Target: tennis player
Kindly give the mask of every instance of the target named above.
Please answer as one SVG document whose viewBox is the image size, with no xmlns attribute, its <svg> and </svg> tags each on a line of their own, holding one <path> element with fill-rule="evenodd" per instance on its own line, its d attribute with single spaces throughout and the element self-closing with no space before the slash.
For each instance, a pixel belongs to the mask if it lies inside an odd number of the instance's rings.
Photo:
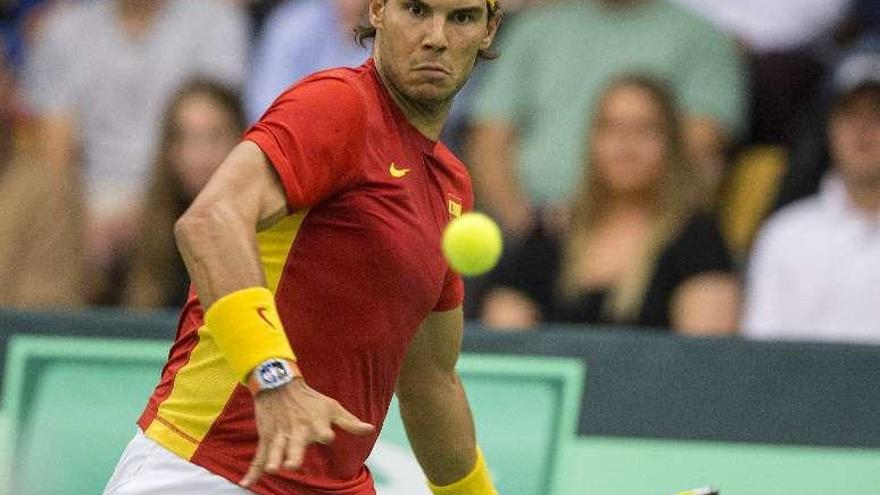
<svg viewBox="0 0 880 495">
<path fill-rule="evenodd" d="M 231 153 L 176 226 L 176 237 L 193 283 L 162 378 L 138 423 L 141 431 L 126 449 L 105 494 L 236 494 L 254 492 L 267 495 L 374 495 L 374 483 L 365 464 L 396 390 L 410 443 L 434 493 L 456 495 L 496 494 L 477 443 L 466 397 L 455 371 L 463 329 L 461 278 L 449 269 L 439 250 L 441 233 L 448 220 L 473 207 L 470 179 L 463 165 L 438 139 L 455 93 L 462 87 L 480 56 L 486 57 L 502 15 L 495 0 L 370 0 L 370 28 L 359 31 L 361 37 L 375 36 L 373 56 L 358 68 L 329 70 L 310 76 L 283 93 Z"/>
</svg>

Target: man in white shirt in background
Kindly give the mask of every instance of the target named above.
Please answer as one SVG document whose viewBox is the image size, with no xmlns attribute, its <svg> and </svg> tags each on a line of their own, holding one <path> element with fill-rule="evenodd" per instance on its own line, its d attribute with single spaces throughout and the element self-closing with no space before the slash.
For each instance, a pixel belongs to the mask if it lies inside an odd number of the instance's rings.
<svg viewBox="0 0 880 495">
<path fill-rule="evenodd" d="M 837 94 L 828 119 L 828 135 L 833 167 L 817 195 L 795 203 L 771 217 L 760 234 L 750 264 L 743 332 L 746 336 L 755 338 L 880 344 L 880 53 L 855 55 L 843 64 L 837 76 Z"/>
</svg>

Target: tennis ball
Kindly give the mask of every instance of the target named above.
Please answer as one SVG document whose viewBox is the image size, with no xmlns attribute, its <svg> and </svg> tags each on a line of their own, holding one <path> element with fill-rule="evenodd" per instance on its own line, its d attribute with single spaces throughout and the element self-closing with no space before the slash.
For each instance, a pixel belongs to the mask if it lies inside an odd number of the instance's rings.
<svg viewBox="0 0 880 495">
<path fill-rule="evenodd" d="M 450 222 L 444 230 L 442 241 L 442 251 L 450 266 L 459 273 L 466 276 L 473 276 L 480 275 L 489 271 L 496 265 L 501 255 L 503 246 L 501 230 L 493 220 L 482 213 L 471 212 L 464 214 Z"/>
</svg>

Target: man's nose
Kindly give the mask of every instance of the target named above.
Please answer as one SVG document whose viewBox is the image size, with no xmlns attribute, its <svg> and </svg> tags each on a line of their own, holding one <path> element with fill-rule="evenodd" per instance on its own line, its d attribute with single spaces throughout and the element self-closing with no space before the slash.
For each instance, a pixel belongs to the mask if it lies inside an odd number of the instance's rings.
<svg viewBox="0 0 880 495">
<path fill-rule="evenodd" d="M 439 51 L 444 50 L 448 48 L 448 40 L 446 32 L 446 21 L 444 17 L 440 15 L 434 15 L 430 20 L 427 27 L 428 31 L 425 35 L 423 42 L 423 47 Z"/>
</svg>

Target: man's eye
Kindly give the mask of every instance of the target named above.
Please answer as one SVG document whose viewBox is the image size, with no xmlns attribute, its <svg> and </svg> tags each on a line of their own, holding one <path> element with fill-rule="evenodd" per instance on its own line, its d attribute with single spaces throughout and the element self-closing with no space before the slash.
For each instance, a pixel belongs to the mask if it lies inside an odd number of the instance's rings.
<svg viewBox="0 0 880 495">
<path fill-rule="evenodd" d="M 409 3 L 407 7 L 410 13 L 415 16 L 421 16 L 425 11 L 424 7 L 418 4 L 414 3 Z"/>
<path fill-rule="evenodd" d="M 457 13 L 454 18 L 455 22 L 459 24 L 465 24 L 470 23 L 473 19 L 473 14 L 467 13 Z"/>
</svg>

